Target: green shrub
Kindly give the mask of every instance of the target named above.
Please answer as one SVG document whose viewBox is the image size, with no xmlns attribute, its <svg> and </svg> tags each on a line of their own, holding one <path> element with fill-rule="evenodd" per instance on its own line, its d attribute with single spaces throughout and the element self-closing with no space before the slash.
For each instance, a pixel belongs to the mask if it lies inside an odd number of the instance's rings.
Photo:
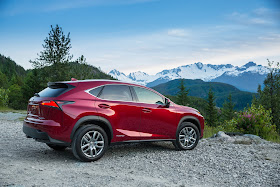
<svg viewBox="0 0 280 187">
<path fill-rule="evenodd" d="M 21 88 L 19 85 L 15 84 L 13 84 L 13 85 L 9 87 L 10 92 L 9 95 L 9 102 L 8 106 L 13 109 L 17 110 L 21 109 L 25 109 L 27 105 L 27 103 L 25 102 L 23 102 L 23 97 L 22 93 Z"/>
<path fill-rule="evenodd" d="M 234 118 L 231 120 L 225 121 L 224 123 L 218 126 L 219 131 L 228 132 L 241 132 L 240 129 L 237 128 L 237 120 L 238 119 Z"/>
<path fill-rule="evenodd" d="M 247 109 L 246 109 L 238 115 L 237 119 L 237 123 L 236 127 L 242 132 L 252 134 L 254 134 L 262 137 L 265 138 L 269 137 L 271 133 L 276 132 L 276 126 L 272 124 L 271 112 L 270 110 L 266 110 L 262 105 L 256 106 L 253 104 Z"/>
<path fill-rule="evenodd" d="M 266 110 L 263 106 L 259 105 L 259 107 L 253 104 L 248 108 L 241 112 L 235 117 L 232 120 L 226 121 L 222 124 L 216 127 L 211 127 L 206 124 L 205 123 L 204 134 L 204 138 L 207 138 L 212 136 L 218 132 L 218 131 L 231 132 L 238 132 L 248 134 L 254 134 L 259 136 L 269 141 L 277 142 L 280 143 L 280 137 L 276 130 L 276 126 L 272 124 L 271 110 Z"/>
</svg>

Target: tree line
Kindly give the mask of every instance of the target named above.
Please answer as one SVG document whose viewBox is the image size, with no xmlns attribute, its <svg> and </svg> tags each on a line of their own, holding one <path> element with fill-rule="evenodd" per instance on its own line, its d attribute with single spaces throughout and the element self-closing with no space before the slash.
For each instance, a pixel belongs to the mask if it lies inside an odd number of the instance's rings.
<svg viewBox="0 0 280 187">
<path fill-rule="evenodd" d="M 268 64 L 270 72 L 268 73 L 266 78 L 263 83 L 264 85 L 263 90 L 259 84 L 257 95 L 253 97 L 251 106 L 248 105 L 243 111 L 234 111 L 234 104 L 232 100 L 231 94 L 229 93 L 227 100 L 224 101 L 223 107 L 219 108 L 216 106 L 214 93 L 211 88 L 209 89 L 208 96 L 206 101 L 201 99 L 196 102 L 195 103 L 192 99 L 188 94 L 189 90 L 184 86 L 184 79 L 182 79 L 179 87 L 179 91 L 176 96 L 177 97 L 172 97 L 178 104 L 182 105 L 189 106 L 199 109 L 206 119 L 206 125 L 212 127 L 219 127 L 219 129 L 247 133 L 251 133 L 259 135 L 268 138 L 274 136 L 279 138 L 279 136 L 274 134 L 276 133 L 280 134 L 280 66 L 279 62 L 269 61 L 268 59 Z"/>
<path fill-rule="evenodd" d="M 48 82 L 63 81 L 68 81 L 73 77 L 80 80 L 89 79 L 114 79 L 111 76 L 103 72 L 99 69 L 86 63 L 86 59 L 82 54 L 78 59 L 73 59 L 73 54 L 70 53 L 71 46 L 70 31 L 66 36 L 60 26 L 56 25 L 55 27 L 51 26 L 51 29 L 43 44 L 43 50 L 37 54 L 37 58 L 30 61 L 34 69 L 25 71 L 21 66 L 16 65 L 16 63 L 9 58 L 0 55 L 1 64 L 0 65 L 0 107 L 9 107 L 15 109 L 26 109 L 27 103 L 28 101 L 34 94 L 39 92 L 46 87 Z"/>
</svg>

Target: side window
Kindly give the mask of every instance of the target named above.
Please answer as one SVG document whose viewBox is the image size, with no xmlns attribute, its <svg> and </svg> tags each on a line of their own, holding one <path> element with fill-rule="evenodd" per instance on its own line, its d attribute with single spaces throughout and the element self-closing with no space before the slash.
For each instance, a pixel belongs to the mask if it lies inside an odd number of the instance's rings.
<svg viewBox="0 0 280 187">
<path fill-rule="evenodd" d="M 153 104 L 163 105 L 164 103 L 164 101 L 162 97 L 155 93 L 149 90 L 143 88 L 137 87 L 133 87 L 135 91 L 138 98 L 139 102 Z"/>
<path fill-rule="evenodd" d="M 100 96 L 98 96 L 102 99 L 110 100 L 125 101 L 132 101 L 132 98 L 130 90 L 128 86 L 124 85 L 106 85 L 102 91 Z"/>
<path fill-rule="evenodd" d="M 95 88 L 89 91 L 89 93 L 97 97 L 102 89 L 104 87 L 102 86 Z"/>
</svg>

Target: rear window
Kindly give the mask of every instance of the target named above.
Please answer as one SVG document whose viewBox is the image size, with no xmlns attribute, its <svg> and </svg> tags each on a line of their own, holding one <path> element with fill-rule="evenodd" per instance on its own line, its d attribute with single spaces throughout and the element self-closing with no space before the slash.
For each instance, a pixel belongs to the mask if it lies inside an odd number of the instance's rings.
<svg viewBox="0 0 280 187">
<path fill-rule="evenodd" d="M 57 97 L 62 94 L 71 89 L 75 87 L 74 86 L 63 83 L 48 83 L 48 87 L 43 90 L 37 94 L 39 94 L 39 97 Z"/>
<path fill-rule="evenodd" d="M 48 87 L 46 88 L 40 92 L 38 93 L 40 97 L 56 97 L 60 95 L 68 89 L 66 88 L 52 88 Z"/>
</svg>

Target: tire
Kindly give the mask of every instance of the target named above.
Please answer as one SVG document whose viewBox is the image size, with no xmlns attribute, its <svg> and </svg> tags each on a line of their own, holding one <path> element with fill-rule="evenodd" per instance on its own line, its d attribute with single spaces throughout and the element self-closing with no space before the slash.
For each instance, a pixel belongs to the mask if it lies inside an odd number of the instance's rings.
<svg viewBox="0 0 280 187">
<path fill-rule="evenodd" d="M 45 143 L 48 144 L 46 145 L 53 149 L 57 151 L 62 151 L 66 149 L 67 147 L 68 146 L 64 146 L 52 144 Z"/>
<path fill-rule="evenodd" d="M 190 150 L 194 149 L 197 145 L 199 141 L 200 137 L 200 134 L 198 129 L 193 123 L 189 122 L 185 122 L 181 123 L 176 133 L 176 140 L 172 142 L 176 149 L 177 150 Z"/>
<path fill-rule="evenodd" d="M 104 130 L 100 127 L 96 125 L 91 124 L 91 125 L 82 126 L 75 134 L 71 145 L 73 154 L 76 158 L 82 161 L 88 162 L 93 161 L 95 161 L 101 158 L 104 154 L 108 147 L 108 137 Z"/>
</svg>

